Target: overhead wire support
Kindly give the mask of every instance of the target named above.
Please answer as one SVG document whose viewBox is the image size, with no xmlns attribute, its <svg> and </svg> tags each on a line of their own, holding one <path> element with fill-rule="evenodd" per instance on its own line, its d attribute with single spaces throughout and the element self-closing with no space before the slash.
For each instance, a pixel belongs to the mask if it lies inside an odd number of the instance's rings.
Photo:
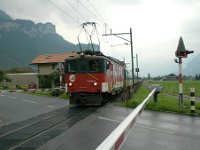
<svg viewBox="0 0 200 150">
<path fill-rule="evenodd" d="M 115 36 L 124 40 L 130 43 L 131 47 L 131 56 L 132 64 L 131 62 L 132 66 L 132 82 L 134 86 L 134 64 L 133 49 L 132 34 L 132 30 L 130 27 L 130 32 L 126 33 L 116 33 L 104 34 L 101 36 Z M 127 39 L 120 36 L 121 35 L 130 35 L 130 40 L 127 40 Z"/>
<path fill-rule="evenodd" d="M 124 38 L 118 35 L 122 35 L 129 34 L 131 33 L 120 33 L 118 34 L 103 34 L 103 36 L 115 36 L 124 40 L 130 43 L 131 41 Z"/>
</svg>

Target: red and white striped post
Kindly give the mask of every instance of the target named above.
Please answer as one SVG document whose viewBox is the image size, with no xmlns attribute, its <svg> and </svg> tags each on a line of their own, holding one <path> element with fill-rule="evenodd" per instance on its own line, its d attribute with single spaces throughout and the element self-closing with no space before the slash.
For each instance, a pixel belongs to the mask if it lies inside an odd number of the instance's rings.
<svg viewBox="0 0 200 150">
<path fill-rule="evenodd" d="M 179 74 L 178 78 L 179 82 L 179 106 L 182 107 L 183 107 L 183 84 L 182 71 L 182 58 L 179 58 Z"/>
</svg>

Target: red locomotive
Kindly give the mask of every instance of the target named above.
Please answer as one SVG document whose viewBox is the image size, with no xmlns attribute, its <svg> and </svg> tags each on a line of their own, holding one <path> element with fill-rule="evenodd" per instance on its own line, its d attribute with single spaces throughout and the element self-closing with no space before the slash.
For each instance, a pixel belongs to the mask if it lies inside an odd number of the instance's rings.
<svg viewBox="0 0 200 150">
<path fill-rule="evenodd" d="M 128 78 L 129 75 L 126 69 L 125 63 L 110 57 L 105 56 L 100 52 L 80 52 L 79 56 L 75 56 L 67 59 L 65 63 L 66 83 L 66 92 L 68 92 L 70 96 L 69 98 L 70 104 L 83 105 L 99 105 L 105 102 L 109 95 L 113 95 L 117 93 L 122 92 L 126 89 L 131 87 L 131 82 L 126 82 L 131 78 Z"/>
</svg>

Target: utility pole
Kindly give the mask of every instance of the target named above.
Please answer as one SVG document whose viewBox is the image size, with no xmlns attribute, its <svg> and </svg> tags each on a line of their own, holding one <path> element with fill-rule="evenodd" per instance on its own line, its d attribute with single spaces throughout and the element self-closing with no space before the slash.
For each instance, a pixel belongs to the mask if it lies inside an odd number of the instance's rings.
<svg viewBox="0 0 200 150">
<path fill-rule="evenodd" d="M 137 84 L 138 82 L 138 74 L 139 70 L 138 65 L 138 54 L 136 54 L 136 67 L 137 79 Z"/>
<path fill-rule="evenodd" d="M 131 62 L 132 66 L 132 82 L 134 86 L 134 62 L 133 51 L 133 47 L 132 34 L 132 30 L 130 27 L 130 32 L 126 33 L 112 33 L 112 31 L 110 28 L 110 34 L 103 34 L 102 36 L 115 36 L 124 40 L 130 43 L 131 47 L 131 60 L 132 64 Z M 130 35 L 130 40 L 128 40 L 120 35 Z M 104 32 L 106 33 L 106 31 Z"/>
<path fill-rule="evenodd" d="M 130 27 L 130 39 L 131 49 L 131 53 L 132 67 L 132 80 L 134 86 L 134 64 L 133 51 L 132 37 L 132 29 Z"/>
</svg>

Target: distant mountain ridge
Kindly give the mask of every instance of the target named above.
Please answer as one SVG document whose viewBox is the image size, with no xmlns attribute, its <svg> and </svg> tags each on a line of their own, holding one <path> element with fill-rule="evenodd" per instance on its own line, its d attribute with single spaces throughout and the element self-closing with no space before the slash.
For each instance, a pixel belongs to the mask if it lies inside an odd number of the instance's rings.
<svg viewBox="0 0 200 150">
<path fill-rule="evenodd" d="M 200 74 L 200 66 L 199 68 L 200 62 L 200 54 L 199 54 L 195 57 L 194 58 L 194 59 L 188 63 L 184 71 L 183 72 L 184 74 L 189 75 L 195 76 L 196 74 Z"/>
<path fill-rule="evenodd" d="M 41 54 L 58 53 L 75 51 L 79 51 L 79 46 L 75 44 L 69 42 L 63 39 L 63 37 L 56 33 L 55 25 L 49 22 L 44 24 L 40 23 L 36 24 L 33 21 L 29 20 L 18 19 L 14 20 L 7 14 L 4 11 L 0 10 L 0 68 L 23 67 L 25 67 L 29 66 L 30 62 L 37 56 Z M 83 48 L 87 46 L 83 44 Z"/>
</svg>

